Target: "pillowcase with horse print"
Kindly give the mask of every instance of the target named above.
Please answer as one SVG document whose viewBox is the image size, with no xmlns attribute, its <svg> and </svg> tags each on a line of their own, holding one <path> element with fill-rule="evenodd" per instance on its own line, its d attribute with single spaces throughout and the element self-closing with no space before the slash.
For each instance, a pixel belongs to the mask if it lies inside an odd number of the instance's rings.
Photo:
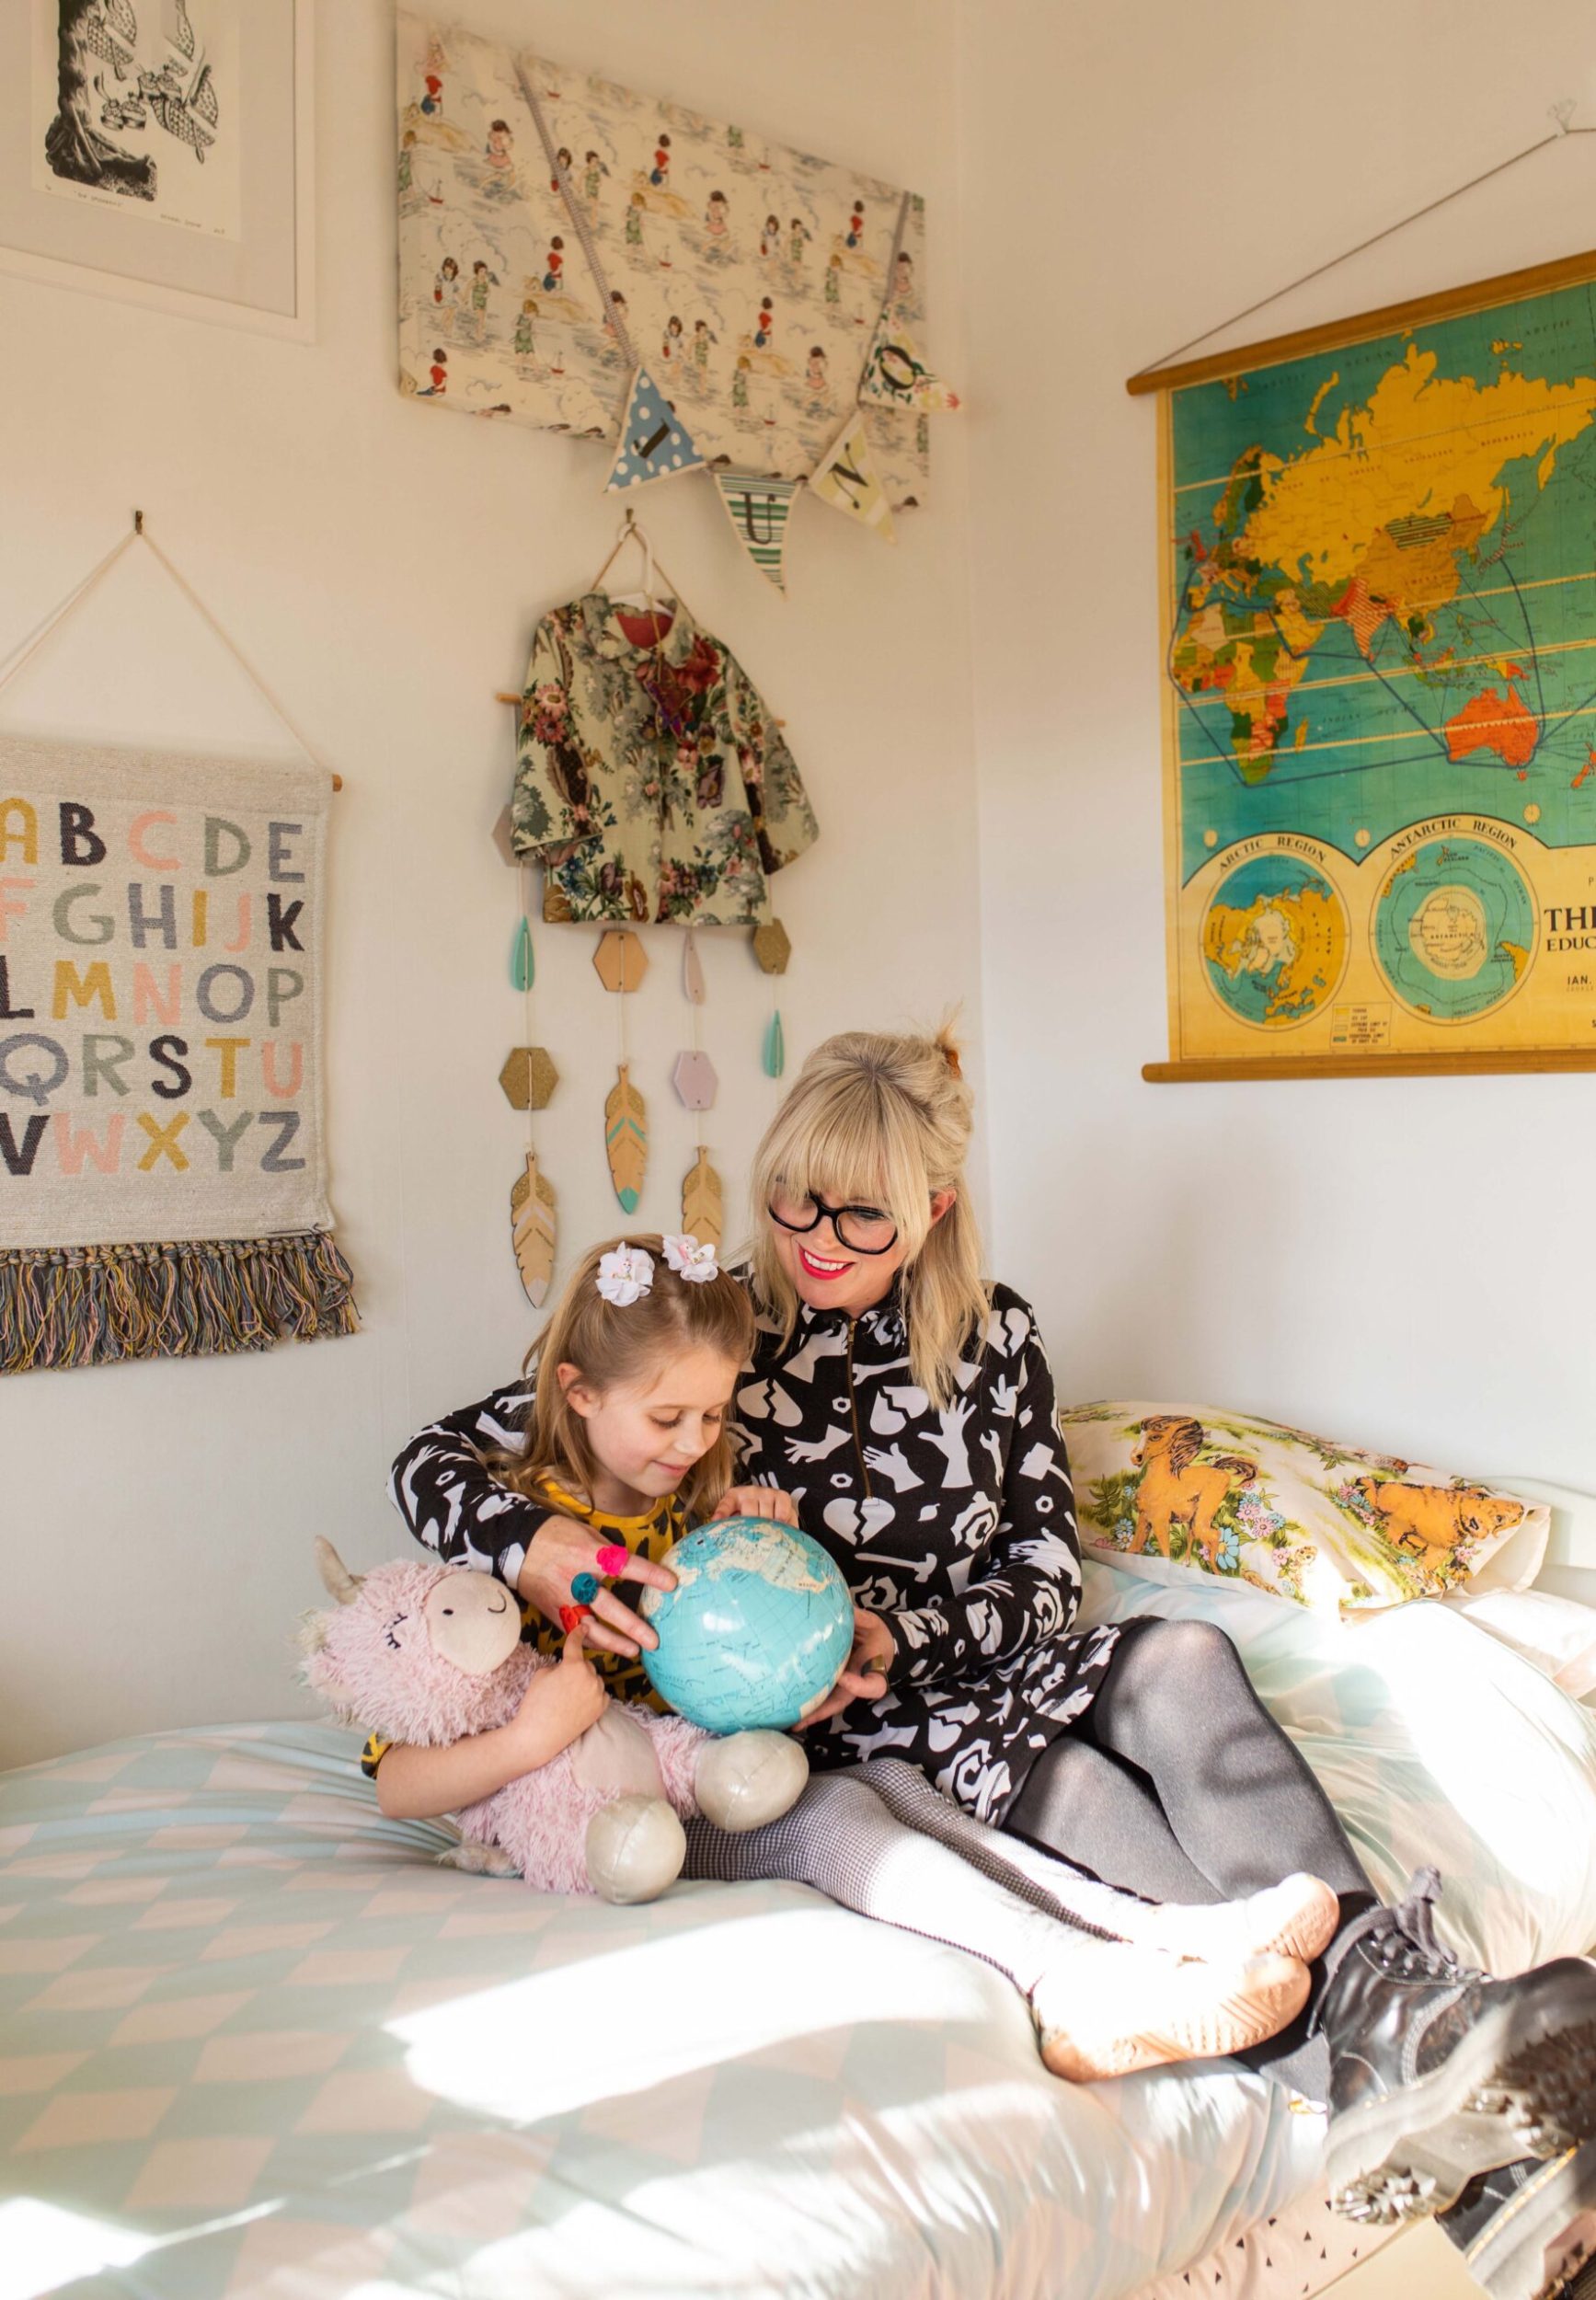
<svg viewBox="0 0 1596 2300">
<path fill-rule="evenodd" d="M 1117 1566 L 1163 1581 L 1186 1569 L 1280 1597 L 1317 1613 L 1344 1615 L 1380 1609 L 1462 1589 L 1511 1542 L 1515 1585 L 1523 1586 L 1538 1570 L 1551 1524 L 1547 1507 L 1466 1478 L 1257 1418 L 1202 1407 L 1109 1401 L 1064 1409 L 1059 1417 L 1073 1465 L 1082 1547 Z"/>
</svg>

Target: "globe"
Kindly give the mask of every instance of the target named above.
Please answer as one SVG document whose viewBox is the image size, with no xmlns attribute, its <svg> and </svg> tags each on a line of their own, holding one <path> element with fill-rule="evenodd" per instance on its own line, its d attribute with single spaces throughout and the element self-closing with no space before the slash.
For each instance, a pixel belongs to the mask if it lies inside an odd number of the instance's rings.
<svg viewBox="0 0 1596 2300">
<path fill-rule="evenodd" d="M 830 1693 L 852 1649 L 854 1606 L 838 1566 L 814 1540 L 790 1526 L 758 1517 L 737 1516 L 698 1528 L 675 1546 L 664 1561 L 678 1579 L 674 1591 L 645 1590 L 640 1609 L 660 1638 L 659 1647 L 641 1657 L 650 1682 L 666 1703 L 690 1721 L 716 1732 L 791 1726 Z"/>
</svg>

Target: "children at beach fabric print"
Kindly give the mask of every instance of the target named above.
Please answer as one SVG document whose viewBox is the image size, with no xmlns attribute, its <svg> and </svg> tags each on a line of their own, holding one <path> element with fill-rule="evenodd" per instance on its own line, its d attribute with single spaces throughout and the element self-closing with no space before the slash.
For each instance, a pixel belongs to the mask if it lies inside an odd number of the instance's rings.
<svg viewBox="0 0 1596 2300">
<path fill-rule="evenodd" d="M 241 233 L 240 121 L 237 11 L 228 0 L 33 0 L 30 109 L 33 190 L 122 211 L 135 217 L 205 237 L 237 241 Z"/>
<path fill-rule="evenodd" d="M 401 389 L 455 408 L 613 443 L 639 363 L 653 374 L 706 464 L 749 477 L 796 482 L 812 474 L 851 416 L 884 313 L 917 342 L 925 339 L 924 203 L 899 188 L 547 60 L 401 12 L 396 38 Z M 879 402 L 861 410 L 871 461 L 891 509 L 924 500 L 928 457 L 919 408 Z"/>
</svg>

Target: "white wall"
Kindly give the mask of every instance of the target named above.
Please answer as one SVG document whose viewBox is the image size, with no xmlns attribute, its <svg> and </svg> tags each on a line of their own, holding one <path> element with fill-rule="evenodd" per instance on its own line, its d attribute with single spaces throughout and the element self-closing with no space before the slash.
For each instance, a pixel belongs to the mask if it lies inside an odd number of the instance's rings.
<svg viewBox="0 0 1596 2300">
<path fill-rule="evenodd" d="M 1452 1467 L 1520 1468 L 1596 1488 L 1596 1224 L 1591 1176 L 1596 1075 L 1147 1087 L 1139 1064 L 1165 1055 L 1154 403 L 1125 397 L 1125 375 L 1549 132 L 1546 106 L 1568 96 L 1596 122 L 1596 77 L 1583 0 L 1536 0 L 1509 38 L 1490 0 L 1259 9 L 1248 0 L 1124 0 L 1115 8 L 1040 9 L 1026 0 L 987 0 L 965 12 L 966 243 L 976 547 L 973 558 L 988 1057 L 999 1269 L 1034 1291 L 1068 1397 L 1142 1396 L 1246 1406 Z M 1595 137 L 1534 159 L 1235 330 L 1233 344 L 1590 247 Z"/>
<path fill-rule="evenodd" d="M 327 1532 L 358 1565 L 396 1553 L 404 1537 L 381 1491 L 392 1452 L 419 1423 L 512 1373 L 534 1328 L 508 1249 L 508 1199 L 524 1132 L 495 1082 L 522 1021 L 507 973 L 513 885 L 488 839 L 508 786 L 511 729 L 493 690 L 517 684 L 537 615 L 586 587 L 615 531 L 597 453 L 556 437 L 473 423 L 399 397 L 395 373 L 392 40 L 388 0 L 323 0 L 318 75 L 320 340 L 308 349 L 0 278 L 0 332 L 6 345 L 0 469 L 0 650 L 10 646 L 114 541 L 134 503 L 347 785 L 336 806 L 328 1061 L 333 1198 L 366 1321 L 359 1338 L 235 1359 L 28 1375 L 0 1385 L 0 1764 L 164 1723 L 283 1713 L 297 1706 L 288 1646 L 297 1611 L 316 1597 L 309 1538 Z M 695 612 L 733 645 L 787 728 L 821 819 L 822 842 L 776 890 L 797 954 L 780 990 L 792 1064 L 831 1028 L 906 1021 L 979 996 L 962 434 L 939 434 L 934 508 L 905 515 L 898 551 L 814 506 L 798 510 L 787 605 L 742 558 L 707 481 L 654 491 L 646 519 Z M 964 362 L 955 258 L 953 0 L 810 1 L 799 17 L 726 0 L 691 6 L 469 0 L 468 19 L 925 191 L 938 353 L 955 374 Z M 0 726 L 289 749 L 284 736 L 143 553 L 131 556 L 79 624 L 0 698 Z M 568 1247 L 618 1226 L 603 1156 L 601 1104 L 614 1075 L 614 1011 L 591 971 L 592 929 L 540 931 L 535 1025 L 562 1075 L 540 1134 Z M 737 1187 L 776 1092 L 758 1068 L 769 990 L 741 936 L 706 937 L 705 1033 L 723 1084 L 708 1140 Z M 631 1032 L 654 1135 L 642 1220 L 672 1228 L 693 1136 L 666 1076 L 689 1031 L 679 988 L 680 937 L 656 931 Z"/>
</svg>

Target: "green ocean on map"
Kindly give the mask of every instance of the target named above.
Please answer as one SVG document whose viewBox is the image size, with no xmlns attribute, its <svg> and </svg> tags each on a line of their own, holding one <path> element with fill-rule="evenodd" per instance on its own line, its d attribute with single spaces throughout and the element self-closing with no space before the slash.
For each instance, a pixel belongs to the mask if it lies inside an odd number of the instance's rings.
<svg viewBox="0 0 1596 2300">
<path fill-rule="evenodd" d="M 1310 834 L 1357 860 L 1368 847 L 1433 814 L 1475 812 L 1525 826 L 1552 847 L 1596 843 L 1596 285 L 1574 287 L 1248 373 L 1172 394 L 1174 582 L 1168 672 L 1177 694 L 1182 882 L 1233 841 L 1275 830 Z"/>
</svg>

